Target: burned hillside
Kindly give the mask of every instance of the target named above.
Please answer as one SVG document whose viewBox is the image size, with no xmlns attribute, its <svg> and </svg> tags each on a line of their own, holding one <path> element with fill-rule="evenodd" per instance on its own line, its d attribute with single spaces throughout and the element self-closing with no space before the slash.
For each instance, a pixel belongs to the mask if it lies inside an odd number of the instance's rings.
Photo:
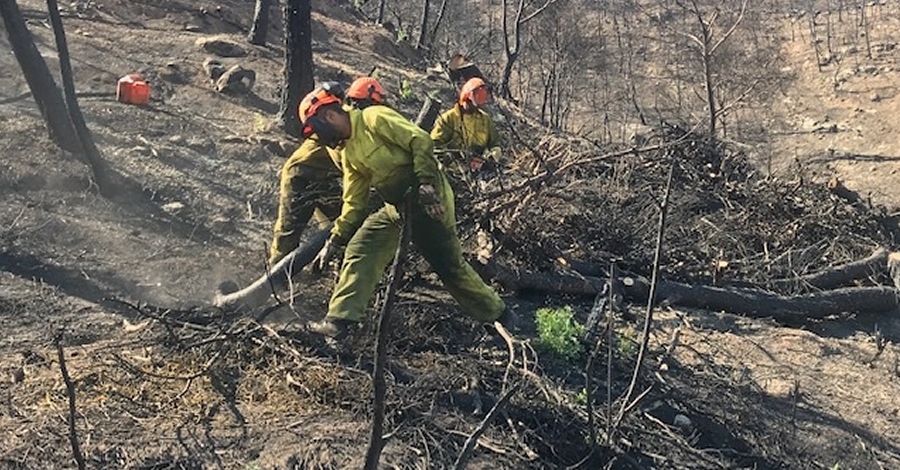
<svg viewBox="0 0 900 470">
<path fill-rule="evenodd" d="M 458 229 L 472 265 L 507 270 L 483 273 L 521 317 L 521 328 L 507 339 L 465 316 L 420 255 L 413 252 L 403 265 L 386 343 L 384 447 L 380 468 L 425 469 L 665 468 L 844 469 L 900 468 L 900 412 L 897 408 L 900 327 L 894 310 L 829 314 L 807 308 L 785 316 L 736 314 L 730 308 L 699 308 L 683 304 L 685 288 L 793 303 L 850 292 L 876 293 L 896 302 L 892 276 L 884 263 L 896 246 L 897 215 L 836 182 L 828 186 L 804 158 L 787 172 L 762 171 L 759 158 L 792 159 L 705 134 L 705 126 L 664 125 L 627 143 L 574 136 L 559 130 L 578 120 L 563 110 L 576 89 L 562 85 L 577 58 L 522 55 L 524 67 L 558 65 L 549 121 L 523 110 L 538 104 L 497 99 L 505 121 L 502 172 L 473 191 L 457 193 Z M 77 468 L 76 440 L 88 469 L 361 469 L 375 412 L 373 374 L 382 286 L 360 332 L 345 343 L 328 343 L 304 327 L 325 313 L 335 276 L 302 270 L 281 290 L 267 283 L 263 304 L 250 311 L 215 307 L 213 300 L 223 280 L 247 286 L 269 269 L 265 253 L 276 211 L 278 170 L 298 143 L 272 124 L 281 86 L 280 8 L 274 8 L 266 44 L 250 46 L 245 38 L 254 5 L 246 0 L 141 2 L 98 0 L 61 5 L 74 61 L 76 85 L 87 123 L 123 192 L 116 199 L 100 196 L 86 165 L 53 143 L 5 38 L 0 38 L 0 254 L 0 469 Z M 470 2 L 448 2 L 447 22 L 419 47 L 410 36 L 412 3 L 387 2 L 387 28 L 372 19 L 379 2 L 313 1 L 312 28 L 316 81 L 348 80 L 376 69 L 395 107 L 411 119 L 425 100 L 439 98 L 444 109 L 456 100 L 456 88 L 434 64 L 446 60 L 442 47 L 457 49 L 499 24 L 497 2 L 480 2 L 478 22 L 462 11 Z M 58 64 L 44 4 L 20 0 L 30 31 L 52 71 Z M 116 80 L 135 71 L 149 80 L 152 92 L 148 106 L 131 106 L 115 101 Z M 655 308 L 636 289 L 653 278 L 661 211 L 669 184 Z M 597 17 L 598 32 L 641 13 L 618 9 Z M 503 53 L 488 43 L 484 71 L 501 76 Z M 254 79 L 218 82 L 210 71 L 253 69 Z M 581 11 L 556 9 L 539 22 L 541 32 Z M 620 96 L 636 68 L 592 100 Z M 245 56 L 221 57 L 203 46 L 219 40 Z M 837 282 L 821 283 L 819 275 L 848 267 Z M 613 264 L 618 270 L 613 289 L 603 291 Z"/>
<path fill-rule="evenodd" d="M 603 148 L 572 152 L 570 142 L 549 139 L 539 144 L 535 151 L 552 156 L 554 165 L 565 170 L 549 170 L 553 178 L 538 178 L 536 183 L 487 203 L 486 208 L 510 206 L 498 214 L 503 226 L 504 248 L 500 256 L 528 268 L 542 270 L 558 268 L 557 258 L 599 265 L 615 262 L 623 269 L 648 277 L 652 266 L 659 215 L 670 167 L 674 166 L 660 269 L 665 277 L 688 283 L 767 286 L 774 281 L 796 277 L 866 257 L 879 247 L 893 246 L 898 225 L 885 208 L 873 204 L 834 181 L 828 186 L 809 177 L 801 165 L 789 177 L 768 177 L 750 163 L 744 153 L 700 133 L 665 125 L 656 131 L 648 150 L 605 152 Z M 526 161 L 534 158 L 527 152 L 520 157 Z M 518 182 L 507 176 L 509 186 Z M 886 279 L 873 278 L 869 282 L 882 282 Z"/>
</svg>

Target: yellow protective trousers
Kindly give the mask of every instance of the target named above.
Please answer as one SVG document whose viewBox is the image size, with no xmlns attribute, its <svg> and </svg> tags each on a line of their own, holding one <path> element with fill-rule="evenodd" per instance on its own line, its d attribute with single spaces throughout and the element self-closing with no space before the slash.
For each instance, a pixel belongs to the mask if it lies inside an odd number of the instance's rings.
<svg viewBox="0 0 900 470">
<path fill-rule="evenodd" d="M 341 191 L 339 178 L 336 171 L 328 171 L 318 170 L 301 164 L 285 169 L 282 173 L 278 211 L 278 216 L 274 226 L 273 240 L 270 249 L 269 264 L 273 265 L 299 246 L 303 232 L 312 217 L 320 228 L 323 228 L 340 214 L 341 203 L 340 198 Z"/>
<path fill-rule="evenodd" d="M 461 245 L 455 229 L 455 209 L 452 190 L 442 174 L 435 185 L 445 210 L 444 216 L 439 220 L 431 218 L 416 200 L 410 206 L 410 213 L 404 215 L 411 218 L 411 240 L 438 275 L 449 292 L 467 315 L 478 321 L 490 322 L 499 317 L 505 308 L 505 304 L 491 287 L 487 285 L 468 263 L 463 258 Z M 330 302 L 327 317 L 361 322 L 374 291 L 396 251 L 402 228 L 401 215 L 396 206 L 387 204 L 368 217 L 347 244 L 339 278 Z"/>
</svg>

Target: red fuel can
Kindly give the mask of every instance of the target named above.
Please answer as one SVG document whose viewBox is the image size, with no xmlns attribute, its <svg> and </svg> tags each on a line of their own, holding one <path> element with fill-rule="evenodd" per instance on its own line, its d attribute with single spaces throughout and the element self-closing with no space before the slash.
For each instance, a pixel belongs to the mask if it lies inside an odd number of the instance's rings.
<svg viewBox="0 0 900 470">
<path fill-rule="evenodd" d="M 150 94 L 150 89 L 148 84 L 140 74 L 129 74 L 119 79 L 117 83 L 117 101 L 124 103 L 138 105 L 145 105 L 149 104 Z"/>
</svg>

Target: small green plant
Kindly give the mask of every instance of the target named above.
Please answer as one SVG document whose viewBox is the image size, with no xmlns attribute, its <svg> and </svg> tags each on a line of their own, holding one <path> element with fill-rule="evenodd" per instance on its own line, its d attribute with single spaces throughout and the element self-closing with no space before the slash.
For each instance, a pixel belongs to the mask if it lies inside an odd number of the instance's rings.
<svg viewBox="0 0 900 470">
<path fill-rule="evenodd" d="M 842 468 L 839 463 L 835 463 L 833 467 L 831 467 L 831 470 L 842 470 Z"/>
<path fill-rule="evenodd" d="M 400 101 L 407 102 L 413 99 L 414 92 L 413 91 L 411 85 L 408 80 L 404 79 L 401 83 L 399 95 Z"/>
<path fill-rule="evenodd" d="M 407 41 L 409 38 L 409 34 L 406 28 L 402 27 L 400 27 L 399 29 L 398 27 L 396 34 L 398 43 L 401 42 Z"/>
<path fill-rule="evenodd" d="M 269 123 L 266 117 L 260 113 L 253 113 L 253 133 L 261 133 L 266 131 L 269 127 Z"/>
<path fill-rule="evenodd" d="M 635 333 L 631 328 L 627 328 L 620 332 L 617 332 L 614 338 L 614 348 L 620 358 L 631 358 L 636 355 L 638 343 L 634 340 Z"/>
<path fill-rule="evenodd" d="M 536 322 L 540 345 L 552 352 L 566 358 L 572 358 L 578 356 L 582 351 L 583 347 L 579 340 L 579 338 L 585 328 L 574 319 L 574 311 L 569 305 L 562 308 L 541 308 L 536 313 Z"/>
<path fill-rule="evenodd" d="M 578 404 L 584 406 L 587 402 L 587 389 L 583 387 L 575 397 L 577 405 Z"/>
</svg>

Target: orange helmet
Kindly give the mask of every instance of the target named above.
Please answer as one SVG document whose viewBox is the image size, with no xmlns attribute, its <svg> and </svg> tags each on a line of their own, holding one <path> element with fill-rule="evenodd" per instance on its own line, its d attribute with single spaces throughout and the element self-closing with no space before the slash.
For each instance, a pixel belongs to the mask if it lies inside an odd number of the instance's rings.
<svg viewBox="0 0 900 470">
<path fill-rule="evenodd" d="M 342 94 L 337 87 L 337 84 L 333 82 L 325 82 L 309 93 L 302 99 L 299 105 L 298 110 L 299 119 L 303 125 L 302 134 L 305 139 L 316 132 L 316 124 L 312 119 L 321 107 L 333 104 L 342 104 Z"/>
<path fill-rule="evenodd" d="M 465 105 L 466 102 L 471 102 L 474 106 L 479 107 L 488 103 L 490 97 L 487 85 L 483 79 L 478 77 L 473 77 L 466 82 L 461 89 L 458 101 L 460 105 Z"/>
<path fill-rule="evenodd" d="M 351 100 L 360 101 L 370 101 L 376 104 L 384 104 L 384 90 L 380 83 L 375 78 L 369 77 L 360 77 L 353 82 L 347 90 L 346 97 Z"/>
</svg>

